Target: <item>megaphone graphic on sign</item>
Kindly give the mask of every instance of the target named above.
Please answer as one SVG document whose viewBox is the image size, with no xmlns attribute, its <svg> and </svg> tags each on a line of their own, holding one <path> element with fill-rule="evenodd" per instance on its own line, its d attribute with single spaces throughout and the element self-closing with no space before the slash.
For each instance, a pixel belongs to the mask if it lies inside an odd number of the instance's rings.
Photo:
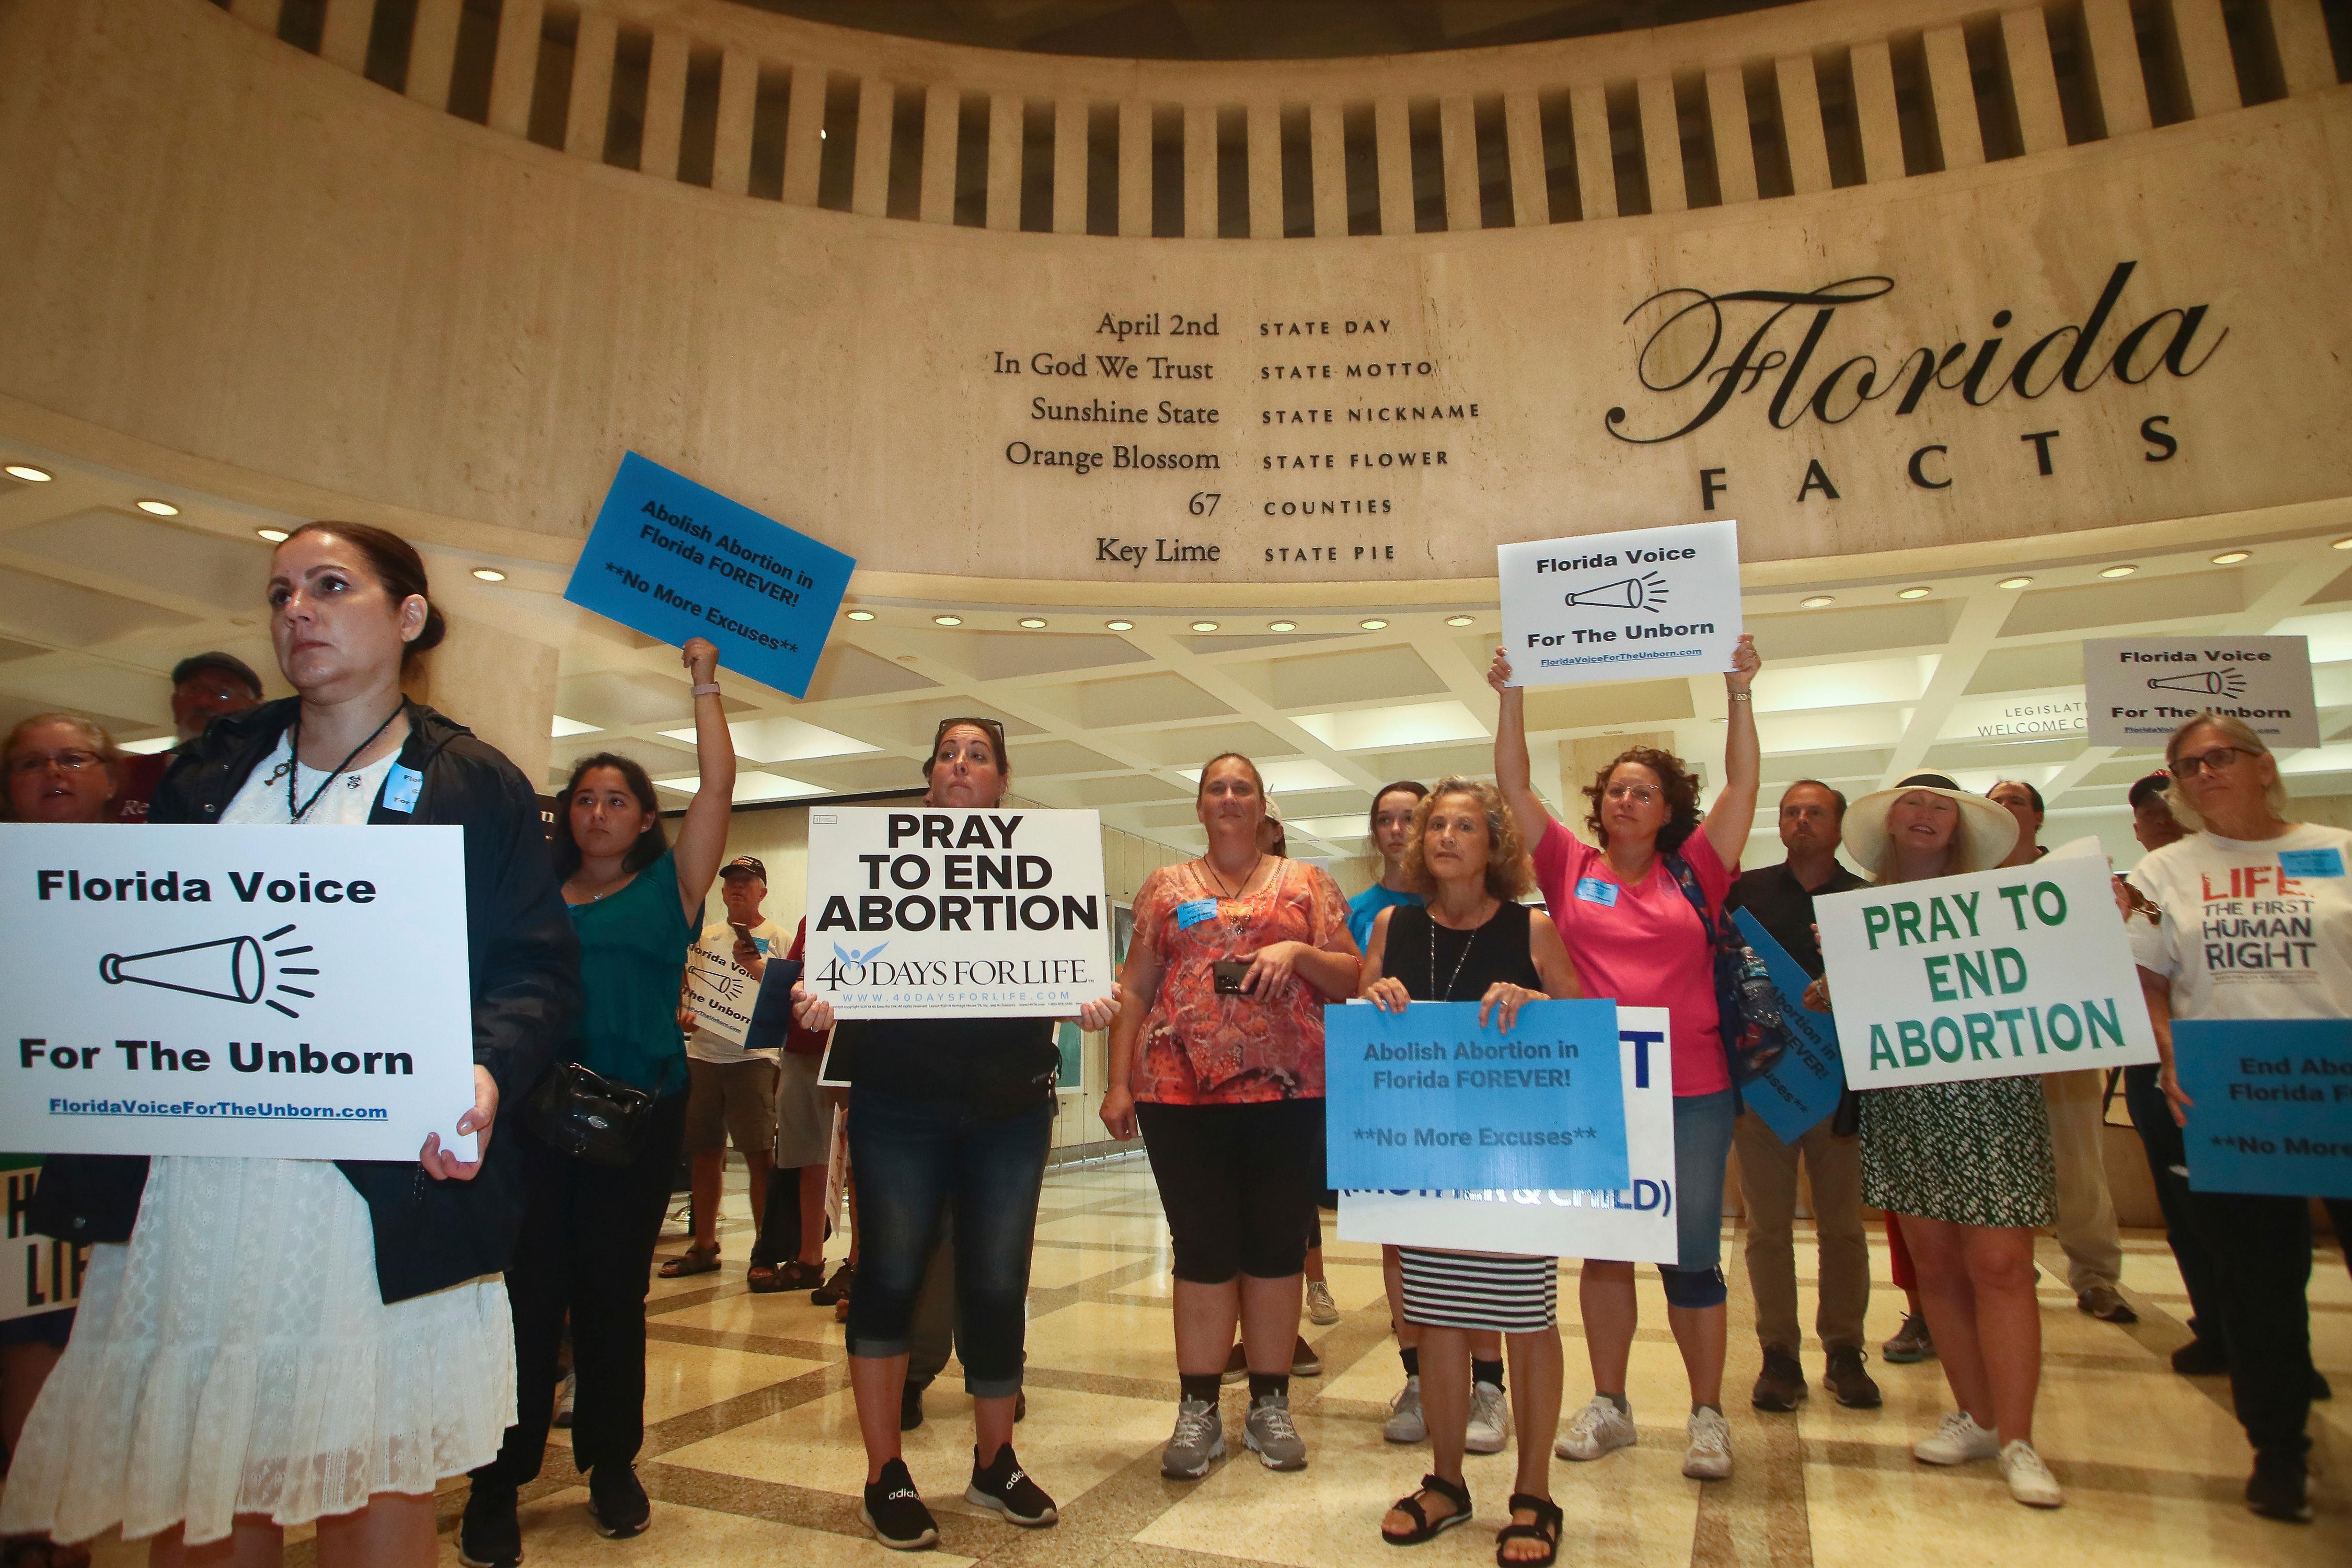
<svg viewBox="0 0 2352 1568">
<path fill-rule="evenodd" d="M 2245 677 L 2240 670 L 2232 669 L 2210 669 L 2166 677 L 2150 678 L 2147 683 L 2149 689 L 2236 698 L 2243 694 L 2246 684 Z"/>
<path fill-rule="evenodd" d="M 1664 578 L 1654 573 L 1570 593 L 1564 599 L 1566 605 L 1653 610 L 1668 596 Z"/>
<path fill-rule="evenodd" d="M 99 962 L 100 977 L 110 984 L 134 984 L 247 1005 L 259 1002 L 290 1017 L 299 1016 L 295 1009 L 263 994 L 269 987 L 268 956 L 290 957 L 313 952 L 308 944 L 276 949 L 266 956 L 262 943 L 276 941 L 297 929 L 290 923 L 257 938 L 247 935 L 232 936 L 131 954 L 106 953 Z M 316 993 L 281 983 L 274 988 L 279 993 L 303 998 L 312 998 Z M 278 975 L 316 975 L 316 968 L 279 965 Z"/>
</svg>

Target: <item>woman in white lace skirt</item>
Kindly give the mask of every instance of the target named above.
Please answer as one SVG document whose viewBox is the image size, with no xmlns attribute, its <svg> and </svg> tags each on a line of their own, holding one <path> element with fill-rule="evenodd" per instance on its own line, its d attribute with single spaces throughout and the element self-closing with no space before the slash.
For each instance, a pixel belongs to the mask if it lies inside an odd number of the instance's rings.
<svg viewBox="0 0 2352 1568">
<path fill-rule="evenodd" d="M 417 552 L 395 535 L 358 524 L 312 523 L 277 547 L 268 592 L 277 658 L 298 696 L 217 721 L 177 757 L 159 786 L 150 819 L 158 823 L 459 825 L 464 834 L 477 1100 L 457 1125 L 478 1134 L 478 1162 L 466 1163 L 428 1136 L 417 1163 L 62 1155 L 47 1163 L 32 1219 L 45 1233 L 94 1245 L 74 1335 L 28 1422 L 23 1453 L 0 1501 L 0 1531 L 48 1531 L 58 1542 L 81 1542 L 119 1525 L 125 1539 L 150 1539 L 154 1568 L 196 1563 L 257 1568 L 279 1561 L 285 1527 L 315 1521 L 320 1562 L 337 1568 L 425 1568 L 436 1560 L 435 1484 L 487 1460 L 517 1415 L 510 1316 L 500 1275 L 521 1211 L 511 1142 L 493 1135 L 501 1103 L 517 1104 L 543 1071 L 577 995 L 577 950 L 546 858 L 532 786 L 499 752 L 401 692 L 403 670 L 443 635 Z"/>
</svg>

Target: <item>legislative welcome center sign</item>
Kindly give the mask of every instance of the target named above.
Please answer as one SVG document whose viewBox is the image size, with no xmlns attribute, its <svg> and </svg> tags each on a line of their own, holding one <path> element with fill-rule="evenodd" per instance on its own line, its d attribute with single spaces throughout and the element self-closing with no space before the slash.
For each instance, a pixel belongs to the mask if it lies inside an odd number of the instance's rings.
<svg viewBox="0 0 2352 1568">
<path fill-rule="evenodd" d="M 1078 810 L 915 808 L 812 809 L 807 858 L 808 924 L 804 984 L 844 1018 L 981 1015 L 1066 1016 L 1112 991 L 1108 901 L 1105 894 L 1098 814 Z"/>
<path fill-rule="evenodd" d="M 474 1136 L 455 1131 L 475 1094 L 462 835 L 457 826 L 236 826 L 0 824 L 0 1148 L 43 1153 L 189 1154 L 415 1161 L 429 1132 L 464 1158 L 473 1156 Z"/>
</svg>

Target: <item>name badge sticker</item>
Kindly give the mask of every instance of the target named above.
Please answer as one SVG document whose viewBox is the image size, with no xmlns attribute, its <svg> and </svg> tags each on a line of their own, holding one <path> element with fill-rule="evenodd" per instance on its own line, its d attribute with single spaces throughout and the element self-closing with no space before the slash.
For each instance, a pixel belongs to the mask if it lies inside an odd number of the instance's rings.
<svg viewBox="0 0 2352 1568">
<path fill-rule="evenodd" d="M 421 773 L 394 762 L 388 771 L 383 789 L 382 801 L 385 809 L 404 814 L 412 813 L 420 796 L 423 781 Z"/>
<path fill-rule="evenodd" d="M 2279 857 L 2280 870 L 2286 875 L 2304 878 L 2343 878 L 2346 874 L 2342 853 L 2334 847 L 2308 849 L 2281 851 Z"/>
<path fill-rule="evenodd" d="M 1175 912 L 1181 930 L 1214 919 L 1218 910 L 1216 900 L 1204 898 L 1182 902 L 1176 907 Z"/>
<path fill-rule="evenodd" d="M 1612 908 L 1616 905 L 1619 890 L 1618 885 L 1595 878 L 1586 878 L 1579 880 L 1575 889 L 1575 896 L 1580 900 Z"/>
</svg>

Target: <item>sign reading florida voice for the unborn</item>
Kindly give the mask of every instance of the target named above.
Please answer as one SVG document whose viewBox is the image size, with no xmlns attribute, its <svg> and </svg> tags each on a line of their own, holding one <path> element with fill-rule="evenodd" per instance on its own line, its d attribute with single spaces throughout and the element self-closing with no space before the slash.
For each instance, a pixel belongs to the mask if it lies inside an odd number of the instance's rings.
<svg viewBox="0 0 2352 1568">
<path fill-rule="evenodd" d="M 1847 1083 L 1856 1089 L 2121 1066 L 2157 1060 L 2156 1046 L 2105 862 L 2098 856 L 2053 856 L 2029 866 L 1859 889 L 1816 899 L 1815 909 Z"/>
<path fill-rule="evenodd" d="M 1499 546 L 1497 554 L 1504 647 L 1520 686 L 1606 682 L 1727 671 L 1742 628 L 1736 521 L 1720 521 Z"/>
<path fill-rule="evenodd" d="M 973 1015 L 1062 1016 L 1075 1015 L 1085 1002 L 1108 994 L 1112 980 L 1098 814 L 1083 810 L 974 809 L 917 807 L 813 809 L 808 822 L 806 984 L 845 1018 Z"/>
<path fill-rule="evenodd" d="M 468 1159 L 475 1141 L 454 1127 L 475 1098 L 461 828 L 0 825 L 0 1147 L 31 1152 L 415 1160 L 429 1132 Z"/>
</svg>

